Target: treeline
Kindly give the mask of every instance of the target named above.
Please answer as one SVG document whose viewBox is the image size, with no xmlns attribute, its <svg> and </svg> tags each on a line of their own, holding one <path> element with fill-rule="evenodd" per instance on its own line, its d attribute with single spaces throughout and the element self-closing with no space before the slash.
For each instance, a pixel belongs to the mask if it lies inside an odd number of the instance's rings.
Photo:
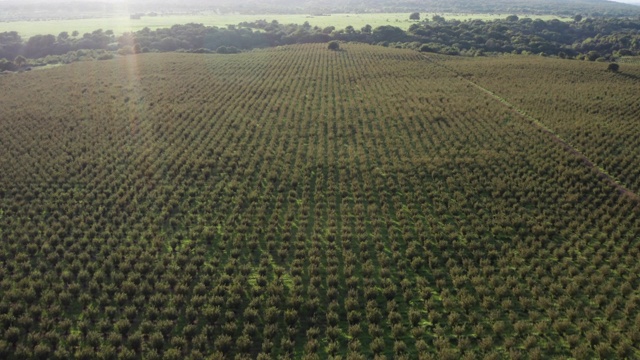
<svg viewBox="0 0 640 360">
<path fill-rule="evenodd" d="M 63 63 L 93 59 L 100 60 L 106 60 L 114 57 L 113 53 L 119 49 L 114 33 L 110 30 L 104 31 L 100 29 L 80 36 L 77 30 L 71 33 L 63 32 L 56 36 L 49 34 L 32 36 L 26 42 L 16 31 L 0 33 L 0 71 L 8 70 L 12 71 L 17 69 L 28 60 L 28 65 L 39 65 Z"/>
<path fill-rule="evenodd" d="M 546 21 L 539 19 L 521 18 L 513 15 L 504 19 L 488 21 L 478 20 L 463 21 L 446 19 L 440 16 L 412 24 L 407 31 L 390 25 L 373 28 L 368 25 L 360 29 L 349 26 L 343 29 L 337 29 L 333 26 L 322 28 L 308 24 L 281 24 L 274 20 L 270 22 L 263 20 L 222 28 L 193 24 L 180 25 L 154 30 L 147 28 L 116 37 L 112 31 L 97 30 L 80 36 L 77 32 L 34 36 L 25 41 L 15 32 L 0 33 L 0 60 L 0 70 L 8 70 L 7 66 L 16 66 L 10 61 L 20 56 L 30 59 L 29 64 L 39 64 L 68 62 L 90 58 L 108 59 L 115 52 L 122 54 L 155 51 L 163 52 L 174 51 L 233 53 L 256 48 L 302 43 L 317 43 L 335 40 L 392 46 L 453 55 L 479 56 L 488 53 L 527 53 L 582 58 L 594 61 L 598 59 L 610 60 L 619 56 L 639 55 L 640 51 L 640 19 L 582 19 L 580 15 L 568 22 L 557 20 Z"/>
<path fill-rule="evenodd" d="M 258 13 L 271 12 L 275 13 L 290 12 L 304 13 L 315 12 L 335 13 L 368 12 L 404 12 L 421 11 L 433 13 L 481 13 L 486 14 L 515 13 L 519 14 L 572 16 L 578 13 L 587 14 L 592 17 L 611 16 L 627 17 L 640 15 L 640 7 L 634 5 L 602 0 L 494 0 L 490 1 L 482 0 L 370 0 L 365 2 L 360 0 L 292 0 L 273 2 L 267 2 L 259 0 L 230 0 L 220 2 L 224 9 L 232 9 L 247 13 L 253 12 Z M 187 0 L 191 2 L 199 2 L 199 0 Z M 220 3 L 216 2 L 216 7 Z"/>
<path fill-rule="evenodd" d="M 409 28 L 408 35 L 417 38 L 423 43 L 423 50 L 459 54 L 478 55 L 485 52 L 506 53 L 529 53 L 547 55 L 557 55 L 561 57 L 577 57 L 591 60 L 621 56 L 636 55 L 640 52 L 640 20 L 622 19 L 589 19 L 583 20 L 581 16 L 577 16 L 570 22 L 555 20 L 546 21 L 539 19 L 521 18 L 513 15 L 503 19 L 490 21 L 474 20 L 469 21 L 447 20 L 436 15 L 431 21 L 413 25 Z"/>
</svg>

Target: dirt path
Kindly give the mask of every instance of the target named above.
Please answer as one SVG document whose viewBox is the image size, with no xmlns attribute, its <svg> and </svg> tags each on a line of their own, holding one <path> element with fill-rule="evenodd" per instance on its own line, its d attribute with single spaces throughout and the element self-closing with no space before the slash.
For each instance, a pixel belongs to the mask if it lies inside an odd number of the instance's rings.
<svg viewBox="0 0 640 360">
<path fill-rule="evenodd" d="M 459 79 L 472 85 L 481 91 L 487 94 L 510 109 L 528 120 L 535 126 L 539 128 L 567 151 L 579 157 L 586 166 L 597 170 L 599 177 L 609 183 L 623 195 L 626 195 L 635 201 L 640 202 L 640 196 L 627 188 L 622 184 L 613 176 L 604 169 L 593 162 L 585 155 L 560 136 L 538 119 L 531 116 L 521 109 L 512 103 L 488 89 L 480 85 L 465 77 L 453 69 L 448 67 L 437 60 L 425 55 L 426 60 L 455 74 Z"/>
</svg>

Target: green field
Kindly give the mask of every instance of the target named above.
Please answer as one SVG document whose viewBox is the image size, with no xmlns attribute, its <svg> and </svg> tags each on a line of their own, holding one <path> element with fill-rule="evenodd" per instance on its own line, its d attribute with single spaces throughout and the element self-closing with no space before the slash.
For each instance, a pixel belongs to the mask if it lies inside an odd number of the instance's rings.
<svg viewBox="0 0 640 360">
<path fill-rule="evenodd" d="M 175 24 L 200 23 L 209 26 L 225 27 L 229 25 L 236 25 L 241 22 L 249 22 L 262 19 L 270 21 L 275 19 L 281 23 L 294 23 L 301 24 L 307 21 L 313 26 L 325 27 L 334 25 L 338 30 L 350 25 L 357 29 L 369 24 L 373 26 L 391 25 L 400 27 L 406 30 L 413 22 L 408 19 L 409 13 L 377 13 L 375 14 L 333 14 L 329 16 L 281 15 L 219 15 L 215 14 L 199 15 L 172 15 L 153 17 L 145 16 L 138 20 L 131 20 L 128 16 L 77 20 L 34 21 L 0 22 L 0 32 L 9 31 L 18 31 L 22 37 L 26 38 L 40 34 L 52 34 L 56 35 L 64 31 L 70 32 L 77 30 L 81 34 L 99 29 L 112 30 L 117 34 L 139 30 L 145 27 L 152 29 L 170 27 Z M 488 20 L 498 18 L 505 18 L 509 14 L 439 14 L 448 19 L 481 19 Z M 546 20 L 558 18 L 554 16 L 534 16 Z M 422 13 L 423 18 L 431 18 L 432 14 Z"/>
<path fill-rule="evenodd" d="M 162 53 L 141 54 L 1 76 L 0 112 L 0 359 L 140 358 L 185 359 L 634 359 L 640 357 L 640 156 L 640 106 L 636 100 L 640 65 L 622 64 L 619 73 L 606 72 L 606 64 L 522 56 L 467 58 L 427 55 L 409 50 L 348 43 L 331 52 L 325 43 L 283 46 L 233 55 Z"/>
</svg>

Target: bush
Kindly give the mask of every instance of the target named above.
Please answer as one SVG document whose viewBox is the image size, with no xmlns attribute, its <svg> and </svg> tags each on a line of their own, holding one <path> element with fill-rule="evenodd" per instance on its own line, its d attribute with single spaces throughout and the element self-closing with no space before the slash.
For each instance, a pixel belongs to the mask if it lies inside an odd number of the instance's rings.
<svg viewBox="0 0 640 360">
<path fill-rule="evenodd" d="M 617 56 L 633 56 L 634 54 L 631 50 L 627 49 L 620 49 L 620 50 L 616 52 Z"/>
<path fill-rule="evenodd" d="M 219 54 L 235 54 L 240 52 L 240 50 L 233 46 L 221 46 L 217 48 L 216 51 Z"/>
<path fill-rule="evenodd" d="M 16 68 L 15 64 L 13 62 L 9 61 L 6 59 L 2 58 L 1 60 L 0 58 L 0 72 L 3 71 L 14 71 Z"/>
<path fill-rule="evenodd" d="M 97 58 L 97 60 L 109 60 L 114 58 L 114 55 L 111 53 L 106 53 L 99 55 Z"/>
<path fill-rule="evenodd" d="M 613 72 L 618 72 L 619 70 L 619 65 L 616 63 L 610 63 L 608 66 L 607 70 Z"/>
<path fill-rule="evenodd" d="M 434 51 L 429 45 L 425 44 L 424 44 L 420 47 L 420 51 L 423 52 L 434 52 Z"/>
<path fill-rule="evenodd" d="M 204 48 L 201 48 L 191 51 L 193 53 L 203 54 L 207 54 L 211 53 L 211 50 Z"/>
<path fill-rule="evenodd" d="M 331 50 L 336 51 L 340 49 L 340 46 L 338 42 L 336 41 L 330 41 L 328 44 L 328 49 Z"/>
<path fill-rule="evenodd" d="M 589 61 L 595 61 L 602 56 L 596 51 L 589 51 L 586 55 L 586 56 Z"/>
<path fill-rule="evenodd" d="M 119 55 L 129 55 L 134 53 L 132 46 L 126 45 L 125 46 L 119 49 L 118 52 Z M 79 53 L 78 55 L 80 55 Z"/>
</svg>

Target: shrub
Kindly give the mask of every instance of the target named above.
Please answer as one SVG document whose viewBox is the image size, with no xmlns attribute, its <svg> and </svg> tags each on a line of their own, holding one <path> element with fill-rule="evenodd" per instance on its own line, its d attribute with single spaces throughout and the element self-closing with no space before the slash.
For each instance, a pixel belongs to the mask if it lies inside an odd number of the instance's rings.
<svg viewBox="0 0 640 360">
<path fill-rule="evenodd" d="M 0 71 L 12 71 L 16 69 L 16 67 L 14 63 L 4 58 L 0 59 Z"/>
<path fill-rule="evenodd" d="M 434 52 L 434 51 L 429 45 L 425 44 L 423 44 L 420 48 L 420 52 Z"/>
<path fill-rule="evenodd" d="M 233 46 L 221 46 L 217 48 L 216 51 L 219 54 L 235 54 L 240 52 L 241 51 L 237 48 Z"/>
<path fill-rule="evenodd" d="M 118 54 L 123 56 L 133 54 L 134 52 L 133 48 L 131 46 L 127 45 L 118 50 Z"/>
</svg>

